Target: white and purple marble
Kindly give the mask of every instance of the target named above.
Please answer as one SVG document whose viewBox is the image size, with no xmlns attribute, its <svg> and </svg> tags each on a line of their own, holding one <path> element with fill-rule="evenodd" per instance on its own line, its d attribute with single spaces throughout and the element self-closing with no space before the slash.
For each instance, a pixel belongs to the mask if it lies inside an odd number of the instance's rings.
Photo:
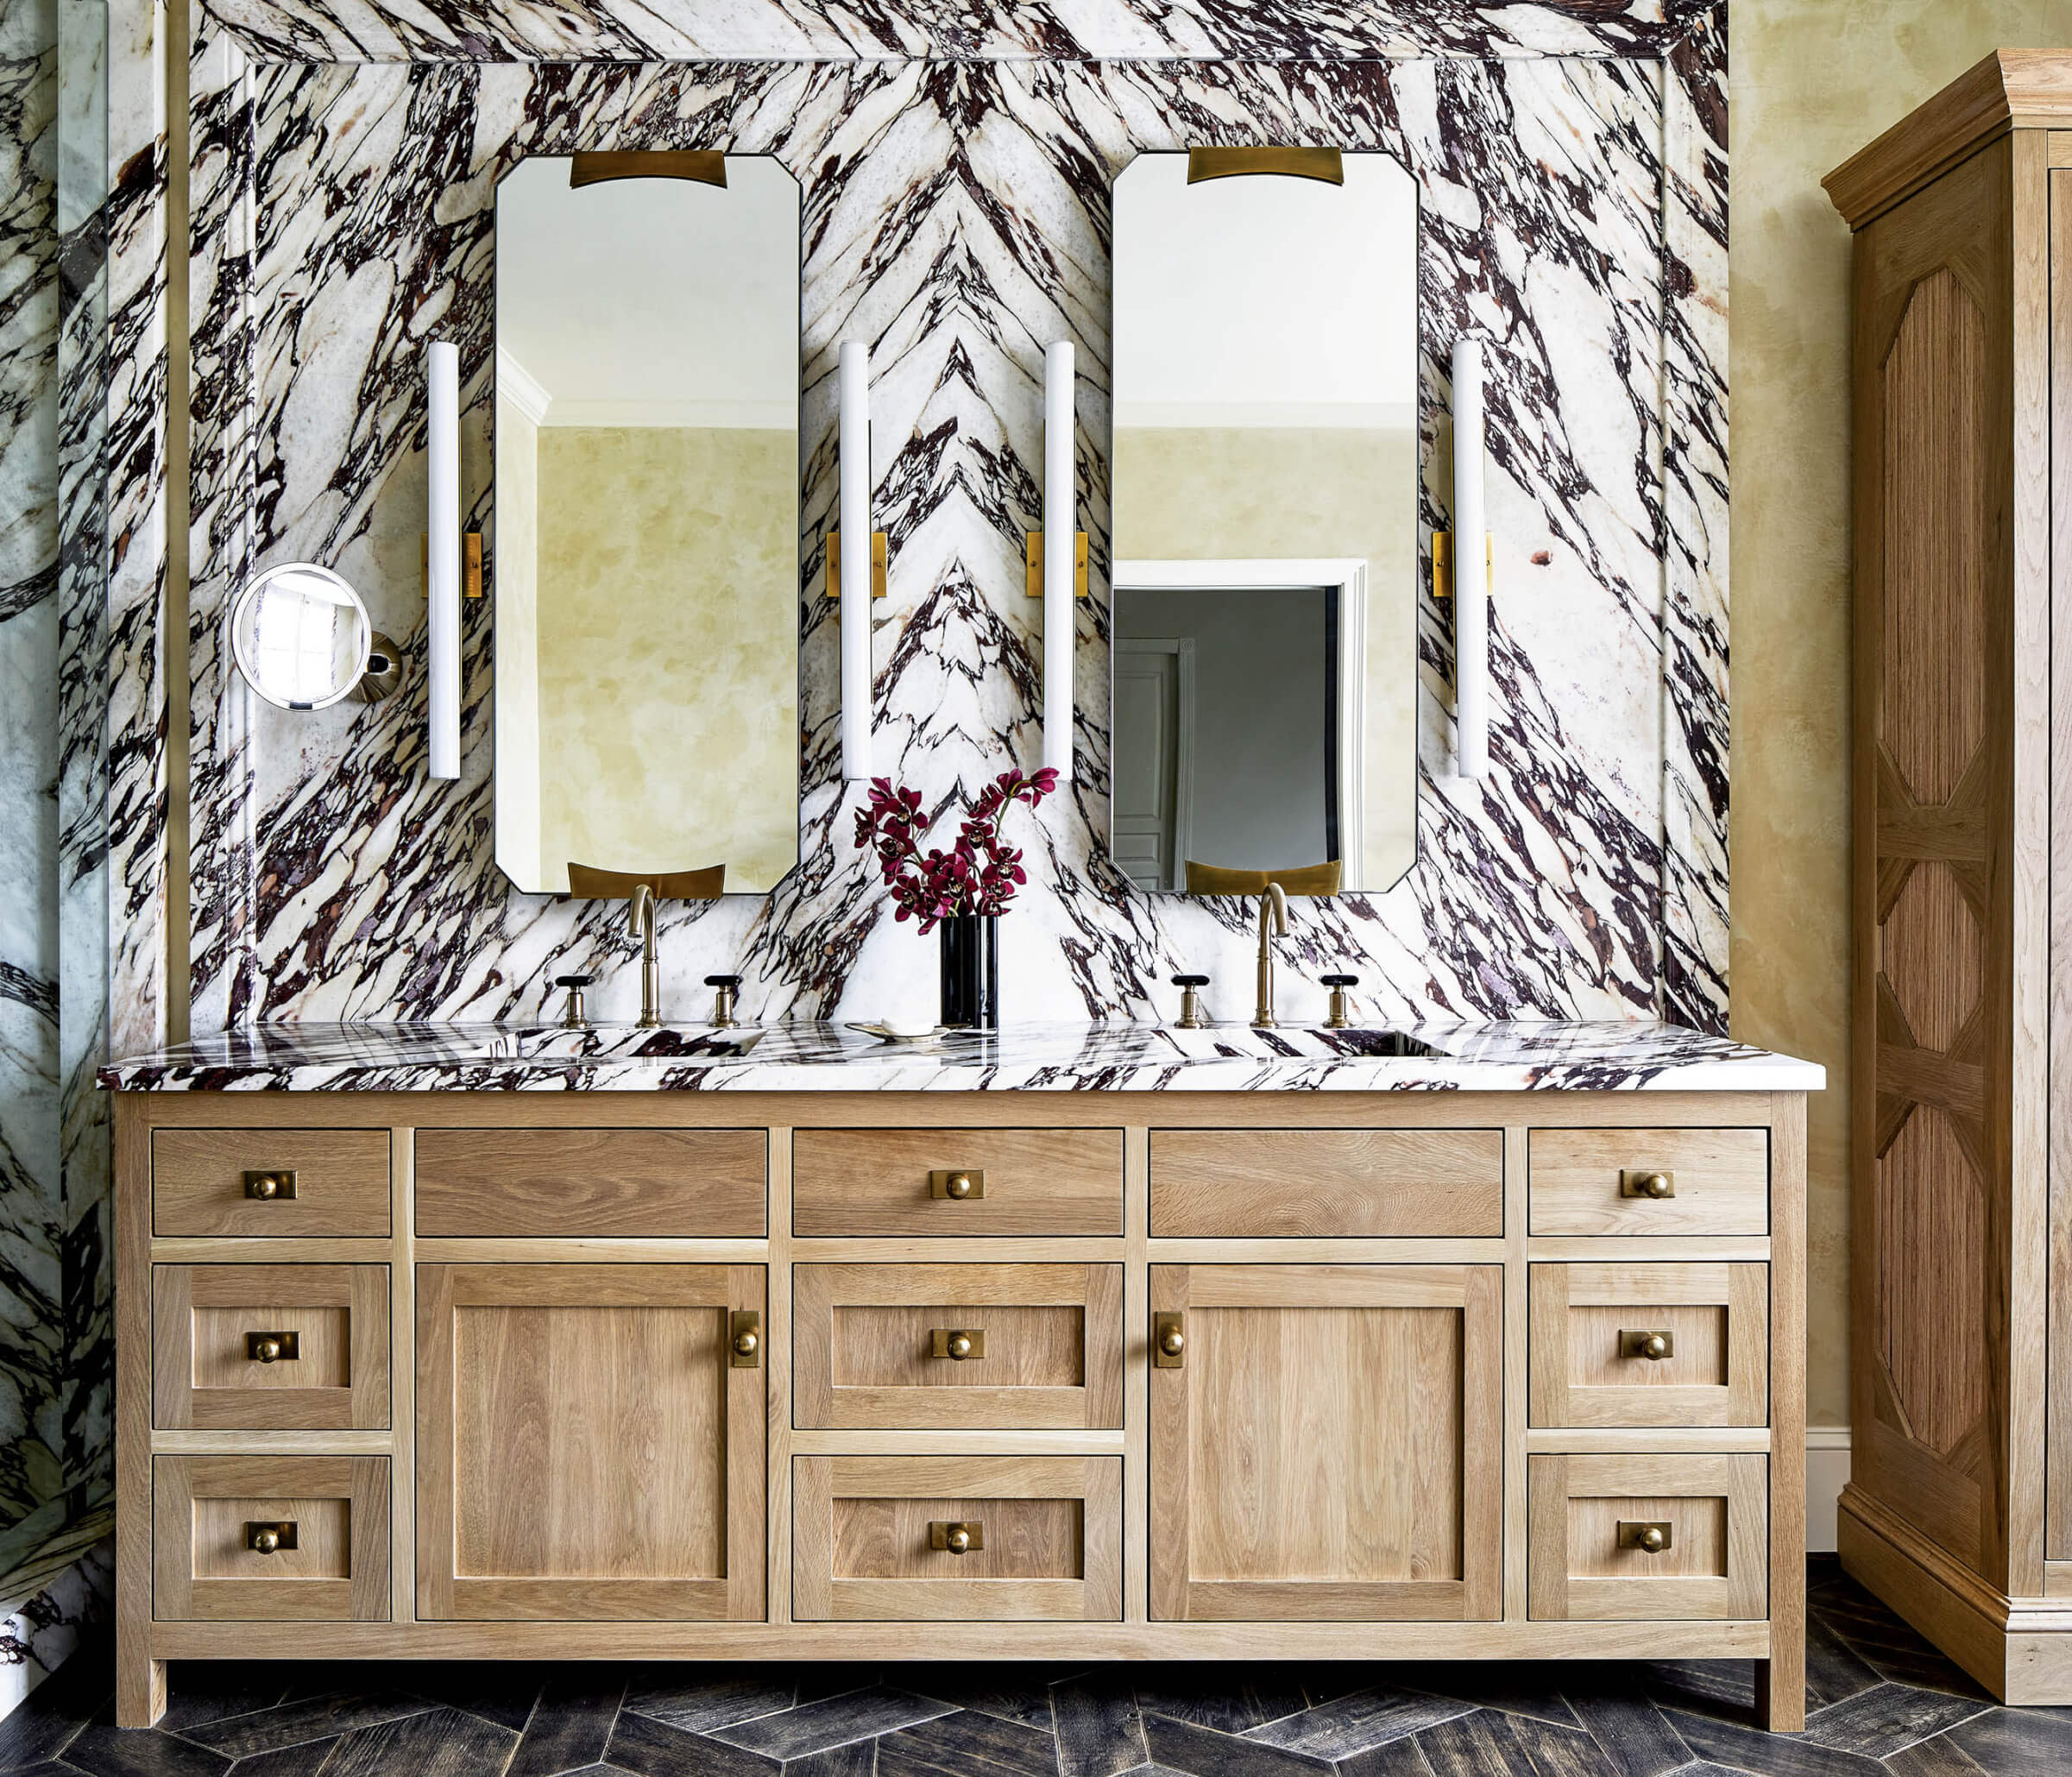
<svg viewBox="0 0 2072 1777">
<path fill-rule="evenodd" d="M 1820 1066 L 1659 1022 L 1565 1022 L 1418 1023 L 1389 1028 L 1185 1029 L 1141 1024 L 1036 1024 L 991 1033 L 954 1031 L 916 1043 L 886 1043 L 848 1026 L 803 1022 L 748 1029 L 524 1026 L 425 1024 L 272 1024 L 222 1032 L 109 1065 L 100 1077 L 110 1089 L 159 1091 L 759 1091 L 771 1092 L 1238 1091 L 1814 1091 L 1825 1081 Z"/>
</svg>

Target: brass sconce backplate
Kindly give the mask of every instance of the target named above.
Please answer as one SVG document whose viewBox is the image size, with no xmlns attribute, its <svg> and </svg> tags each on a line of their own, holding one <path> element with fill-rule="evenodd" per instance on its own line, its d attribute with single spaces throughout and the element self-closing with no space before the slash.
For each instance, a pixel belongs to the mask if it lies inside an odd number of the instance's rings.
<svg viewBox="0 0 2072 1777">
<path fill-rule="evenodd" d="M 468 531 L 462 534 L 462 589 L 464 599 L 479 600 L 483 596 L 483 541 L 481 531 Z M 429 597 L 429 536 L 420 532 L 422 591 Z"/>
<path fill-rule="evenodd" d="M 872 532 L 872 598 L 886 597 L 889 555 L 889 534 L 882 530 Z M 840 599 L 840 531 L 828 532 L 826 540 L 826 596 L 831 600 Z"/>
<path fill-rule="evenodd" d="M 1433 532 L 1433 593 L 1435 599 L 1445 600 L 1453 596 L 1454 584 L 1452 537 L 1451 532 Z M 1489 591 L 1494 594 L 1494 533 L 1489 533 L 1485 541 L 1485 564 Z"/>
<path fill-rule="evenodd" d="M 1028 596 L 1041 598 L 1043 590 L 1044 535 L 1040 530 L 1025 533 L 1025 591 Z M 1087 532 L 1081 531 L 1075 533 L 1074 568 L 1074 595 L 1079 598 L 1087 598 L 1089 591 L 1089 539 Z"/>
</svg>

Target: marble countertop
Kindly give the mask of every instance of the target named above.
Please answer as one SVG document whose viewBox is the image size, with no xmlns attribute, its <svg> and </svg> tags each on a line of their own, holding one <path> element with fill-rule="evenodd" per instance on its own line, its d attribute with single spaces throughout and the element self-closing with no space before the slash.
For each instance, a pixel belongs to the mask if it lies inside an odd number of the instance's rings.
<svg viewBox="0 0 2072 1777">
<path fill-rule="evenodd" d="M 1406 1024 L 1390 1031 L 1300 1028 L 1259 1032 L 1240 1025 L 1189 1030 L 1148 1024 L 1031 1024 L 991 1034 L 954 1032 L 920 1043 L 886 1044 L 848 1025 L 798 1022 L 742 1031 L 607 1026 L 573 1033 L 556 1027 L 437 1024 L 279 1024 L 211 1035 L 103 1068 L 100 1084 L 122 1090 L 337 1091 L 490 1090 L 1008 1091 L 1532 1090 L 1814 1091 L 1824 1087 L 1824 1069 L 1811 1063 L 1663 1023 L 1502 1022 Z M 1432 1052 L 1401 1054 L 1404 1037 Z"/>
</svg>

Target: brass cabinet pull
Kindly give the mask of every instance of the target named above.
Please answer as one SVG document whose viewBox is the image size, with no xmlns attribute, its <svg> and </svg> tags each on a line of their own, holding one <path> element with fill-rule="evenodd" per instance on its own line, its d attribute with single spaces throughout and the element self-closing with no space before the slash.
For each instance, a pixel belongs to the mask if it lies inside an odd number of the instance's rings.
<svg viewBox="0 0 2072 1777">
<path fill-rule="evenodd" d="M 986 1333 L 983 1328 L 960 1329 L 935 1328 L 931 1330 L 931 1357 L 939 1359 L 945 1358 L 959 1362 L 984 1359 L 986 1356 Z"/>
<path fill-rule="evenodd" d="M 268 1364 L 280 1361 L 299 1361 L 299 1333 L 294 1331 L 283 1331 L 249 1332 L 244 1335 L 247 1360 Z"/>
<path fill-rule="evenodd" d="M 1672 1523 L 1666 1521 L 1618 1521 L 1616 1529 L 1616 1547 L 1621 1550 L 1631 1550 L 1649 1553 L 1666 1552 L 1672 1547 L 1673 1531 Z"/>
<path fill-rule="evenodd" d="M 758 1311 L 733 1311 L 730 1317 L 730 1368 L 756 1368 L 760 1366 L 760 1316 Z"/>
<path fill-rule="evenodd" d="M 1153 1332 L 1153 1359 L 1155 1368 L 1183 1368 L 1186 1346 L 1184 1315 L 1179 1313 L 1162 1313 L 1154 1315 Z"/>
<path fill-rule="evenodd" d="M 1674 1171 L 1647 1169 L 1623 1169 L 1621 1173 L 1621 1195 L 1625 1198 L 1669 1199 L 1676 1196 Z"/>
<path fill-rule="evenodd" d="M 293 1169 L 247 1169 L 242 1174 L 244 1194 L 248 1199 L 258 1200 L 295 1200 L 298 1196 L 298 1172 Z"/>
<path fill-rule="evenodd" d="M 1669 1358 L 1674 1355 L 1674 1336 L 1671 1330 L 1633 1330 L 1621 1329 L 1619 1333 L 1619 1349 L 1622 1358 L 1640 1358 L 1657 1362 Z"/>
<path fill-rule="evenodd" d="M 299 1546 L 298 1526 L 296 1521 L 259 1522 L 249 1521 L 244 1525 L 246 1547 L 249 1551 L 268 1555 L 296 1549 Z"/>
<path fill-rule="evenodd" d="M 930 1194 L 932 1198 L 962 1201 L 986 1197 L 986 1175 L 982 1169 L 932 1169 L 929 1174 Z"/>
<path fill-rule="evenodd" d="M 934 1521 L 929 1523 L 929 1546 L 932 1550 L 943 1551 L 960 1555 L 971 1552 L 982 1551 L 985 1546 L 982 1521 Z"/>
</svg>

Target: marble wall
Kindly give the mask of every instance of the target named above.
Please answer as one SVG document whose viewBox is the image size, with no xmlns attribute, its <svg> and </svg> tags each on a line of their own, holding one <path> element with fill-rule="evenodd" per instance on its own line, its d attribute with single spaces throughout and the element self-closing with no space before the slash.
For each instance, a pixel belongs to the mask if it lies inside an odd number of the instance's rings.
<svg viewBox="0 0 2072 1777">
<path fill-rule="evenodd" d="M 610 910 L 512 892 L 490 856 L 488 609 L 470 614 L 463 779 L 437 786 L 424 777 L 421 679 L 389 704 L 298 717 L 249 708 L 218 646 L 229 596 L 255 565 L 302 555 L 333 563 L 367 593 L 378 624 L 421 658 L 422 338 L 443 334 L 462 345 L 471 509 L 494 537 L 488 469 L 494 180 L 520 155 L 589 146 L 717 147 L 778 154 L 805 189 L 805 476 L 801 550 L 803 866 L 772 894 L 669 911 L 663 938 L 665 996 L 687 1009 L 705 972 L 742 972 L 751 1016 L 866 1015 L 929 962 L 847 843 L 855 791 L 838 781 L 834 621 L 817 589 L 834 489 L 832 369 L 840 336 L 872 341 L 877 522 L 892 536 L 891 595 L 874 612 L 876 763 L 943 805 L 1038 749 L 1039 619 L 1021 591 L 1021 538 L 1040 511 L 1042 346 L 1061 336 L 1080 346 L 1079 495 L 1098 583 L 1080 617 L 1076 784 L 1024 829 L 1035 879 L 1003 931 L 1009 1016 L 1146 1016 L 1167 1006 L 1170 972 L 1204 967 L 1241 999 L 1250 948 L 1242 906 L 1141 898 L 1105 861 L 1108 184 L 1134 153 L 1202 142 L 1330 142 L 1399 154 L 1421 186 L 1423 525 L 1445 522 L 1445 352 L 1464 328 L 1492 338 L 1493 520 L 1499 539 L 1494 770 L 1477 783 L 1452 776 L 1447 613 L 1420 594 L 1420 861 L 1395 890 L 1302 907 L 1283 1015 L 1312 1012 L 1303 974 L 1350 967 L 1379 1015 L 1666 1017 L 1716 1030 L 1726 1019 L 1724 16 L 1702 5 L 1306 6 L 1299 13 L 1222 3 L 847 10 L 488 4 L 441 12 L 240 0 L 200 21 L 192 106 L 193 1003 L 196 1030 L 262 1018 L 530 1016 L 561 969 L 604 973 L 603 1015 L 623 1015 L 638 989 Z M 164 821 L 161 758 L 118 713 L 112 803 L 117 1003 L 161 1007 L 151 823 Z M 148 633 L 141 577 L 115 606 L 113 696 L 152 710 L 164 640 Z M 141 481 L 117 493 L 148 511 L 159 494 Z"/>
</svg>

